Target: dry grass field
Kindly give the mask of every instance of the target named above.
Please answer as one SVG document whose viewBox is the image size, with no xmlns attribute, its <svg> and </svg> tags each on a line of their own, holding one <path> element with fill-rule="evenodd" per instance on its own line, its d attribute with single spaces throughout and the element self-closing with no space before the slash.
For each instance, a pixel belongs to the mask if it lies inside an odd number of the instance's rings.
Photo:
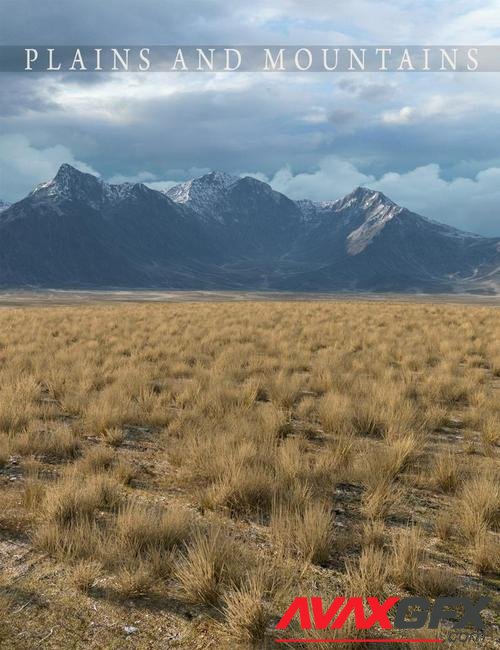
<svg viewBox="0 0 500 650">
<path fill-rule="evenodd" d="M 500 322 L 498 308 L 455 305 L 345 302 L 280 302 L 127 304 L 0 308 L 0 648 L 173 648 L 186 649 L 287 647 L 276 644 L 274 626 L 295 596 L 318 595 L 330 600 L 339 595 L 490 595 L 485 641 L 454 648 L 498 648 L 499 538 Z M 448 646 L 412 643 L 412 648 Z M 366 647 L 355 642 L 334 647 Z"/>
</svg>

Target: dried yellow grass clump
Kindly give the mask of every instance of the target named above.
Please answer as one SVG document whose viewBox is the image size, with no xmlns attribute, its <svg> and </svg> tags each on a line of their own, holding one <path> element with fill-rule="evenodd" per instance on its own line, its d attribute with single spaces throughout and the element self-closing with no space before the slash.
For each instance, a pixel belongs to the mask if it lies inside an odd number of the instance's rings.
<svg viewBox="0 0 500 650">
<path fill-rule="evenodd" d="M 229 635 L 237 641 L 257 645 L 264 639 L 269 623 L 269 615 L 265 601 L 265 589 L 261 575 L 257 575 L 251 577 L 239 587 L 234 588 L 226 593 L 224 599 L 224 615 Z"/>
<path fill-rule="evenodd" d="M 46 636 L 50 647 L 158 647 L 171 644 L 184 648 L 275 647 L 275 624 L 296 596 L 385 596 L 494 595 L 499 543 L 499 321 L 496 307 L 443 304 L 345 301 L 116 303 L 0 309 L 0 646 L 38 647 Z M 493 650 L 495 630 L 491 611 L 486 619 L 485 650 Z M 329 630 L 332 639 L 357 638 L 352 620 L 341 630 Z M 310 639 L 325 638 L 324 630 L 310 630 Z"/>
<path fill-rule="evenodd" d="M 329 558 L 334 548 L 334 538 L 332 514 L 327 504 L 320 501 L 310 501 L 302 508 L 292 505 L 275 504 L 270 526 L 273 538 L 282 552 L 295 553 L 307 561 L 323 565 Z"/>
<path fill-rule="evenodd" d="M 206 531 L 198 531 L 177 567 L 177 577 L 185 598 L 194 603 L 216 604 L 221 596 L 223 588 L 238 582 L 243 568 L 240 564 L 240 549 L 217 528 Z"/>
</svg>

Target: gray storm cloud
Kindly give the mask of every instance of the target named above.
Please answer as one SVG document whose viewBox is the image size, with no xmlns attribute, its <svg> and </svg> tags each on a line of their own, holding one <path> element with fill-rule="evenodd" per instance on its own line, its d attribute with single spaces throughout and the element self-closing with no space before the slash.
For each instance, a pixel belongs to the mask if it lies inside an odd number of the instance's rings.
<svg viewBox="0 0 500 650">
<path fill-rule="evenodd" d="M 196 170 L 220 169 L 237 174 L 252 170 L 270 180 L 276 188 L 295 197 L 335 198 L 364 182 L 383 190 L 393 199 L 425 215 L 479 232 L 498 234 L 496 185 L 500 166 L 500 75 L 366 74 L 327 76 L 322 73 L 267 75 L 257 73 L 161 75 L 31 75 L 3 73 L 0 100 L 0 198 L 11 201 L 21 198 L 34 184 L 52 177 L 60 163 L 67 162 L 108 179 L 138 179 L 163 187 L 194 175 Z M 459 3 L 420 3 L 409 12 L 405 0 L 393 2 L 311 0 L 308 4 L 287 0 L 244 2 L 193 2 L 147 0 L 139 4 L 130 0 L 102 2 L 76 0 L 66 5 L 50 0 L 38 5 L 26 0 L 3 0 L 0 44 L 86 44 L 105 43 L 139 45 L 171 43 L 285 44 L 289 43 L 332 44 L 425 42 L 499 44 L 494 26 L 500 23 L 500 9 L 494 0 L 467 1 Z"/>
</svg>

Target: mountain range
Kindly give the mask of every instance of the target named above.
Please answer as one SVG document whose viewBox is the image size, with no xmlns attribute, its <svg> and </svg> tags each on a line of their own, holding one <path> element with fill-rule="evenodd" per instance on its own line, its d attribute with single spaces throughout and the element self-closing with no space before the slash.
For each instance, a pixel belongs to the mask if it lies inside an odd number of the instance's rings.
<svg viewBox="0 0 500 650">
<path fill-rule="evenodd" d="M 245 290 L 457 292 L 498 293 L 500 289 L 500 237 L 490 238 L 460 231 L 402 208 L 381 193 L 361 186 L 340 200 L 324 202 L 294 201 L 253 177 L 236 177 L 216 171 L 176 186 L 164 193 L 140 183 L 110 184 L 63 163 L 53 180 L 38 185 L 27 197 L 11 205 L 0 204 L 0 286 L 11 288 L 143 288 Z"/>
</svg>

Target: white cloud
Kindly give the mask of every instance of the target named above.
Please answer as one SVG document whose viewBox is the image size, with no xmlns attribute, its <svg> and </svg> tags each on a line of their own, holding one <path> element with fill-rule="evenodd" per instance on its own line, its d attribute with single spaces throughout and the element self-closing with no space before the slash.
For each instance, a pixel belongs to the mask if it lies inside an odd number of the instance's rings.
<svg viewBox="0 0 500 650">
<path fill-rule="evenodd" d="M 83 118 L 111 125 L 128 125 L 138 121 L 137 107 L 160 101 L 168 102 L 181 95 L 200 95 L 214 93 L 240 93 L 253 88 L 258 82 L 257 74 L 241 72 L 237 74 L 219 73 L 179 73 L 174 72 L 130 73 L 121 76 L 103 73 L 98 84 L 81 84 L 78 78 L 70 82 L 66 76 L 63 82 L 59 80 L 50 83 L 45 90 L 45 94 L 50 96 L 54 107 L 52 111 L 71 115 L 73 119 Z M 280 82 L 277 77 L 273 83 Z"/>
<path fill-rule="evenodd" d="M 261 173 L 252 173 L 254 177 L 270 182 L 273 188 L 294 199 L 333 200 L 341 197 L 353 190 L 357 185 L 364 185 L 383 192 L 397 203 L 411 210 L 433 219 L 467 230 L 493 236 L 500 236 L 500 167 L 492 167 L 481 171 L 471 178 L 458 176 L 450 180 L 443 179 L 439 165 L 433 164 L 418 167 L 406 173 L 389 172 L 377 177 L 363 173 L 353 164 L 334 156 L 329 156 L 321 160 L 317 169 L 310 173 L 302 173 L 294 174 L 289 167 L 282 168 L 270 178 Z"/>
<path fill-rule="evenodd" d="M 62 163 L 68 163 L 86 173 L 99 174 L 91 166 L 75 158 L 69 148 L 60 144 L 44 148 L 37 148 L 31 145 L 27 137 L 21 134 L 0 135 L 0 198 L 11 201 L 18 200 L 32 189 L 34 185 L 43 180 L 49 180 L 53 178 Z"/>
<path fill-rule="evenodd" d="M 481 111 L 500 111 L 500 101 L 498 97 L 489 95 L 477 82 L 474 86 L 474 92 L 467 91 L 465 84 L 461 84 L 459 90 L 452 85 L 447 87 L 447 95 L 434 93 L 420 92 L 418 88 L 413 88 L 412 97 L 414 105 L 406 105 L 400 108 L 383 111 L 380 116 L 380 120 L 383 124 L 394 125 L 404 125 L 435 120 L 455 120 L 476 115 Z"/>
<path fill-rule="evenodd" d="M 478 2 L 468 10 L 458 14 L 448 23 L 443 24 L 441 29 L 442 43 L 475 43 L 483 45 L 492 44 L 498 44 L 498 26 L 500 23 L 500 7 L 497 0 L 482 1 Z M 481 4 L 484 6 L 476 6 Z"/>
<path fill-rule="evenodd" d="M 269 182 L 275 190 L 279 191 L 294 199 L 329 200 L 339 198 L 348 193 L 356 186 L 373 182 L 375 178 L 361 172 L 351 163 L 334 156 L 329 156 L 322 159 L 317 169 L 310 173 L 305 172 L 296 174 L 287 166 L 278 171 L 269 179 L 260 172 L 249 174 L 259 179 Z"/>
<path fill-rule="evenodd" d="M 302 120 L 306 123 L 311 124 L 320 124 L 327 123 L 329 118 L 325 107 L 319 106 L 313 106 L 308 113 L 302 116 Z"/>
<path fill-rule="evenodd" d="M 474 178 L 458 177 L 448 180 L 442 178 L 439 164 L 429 164 L 403 174 L 395 173 L 387 173 L 371 185 L 376 189 L 381 190 L 398 203 L 426 216 L 463 229 L 494 236 L 500 236 L 500 168 L 494 167 L 480 171 Z"/>
<path fill-rule="evenodd" d="M 410 122 L 415 115 L 415 109 L 409 106 L 405 106 L 399 110 L 393 111 L 387 111 L 382 114 L 382 122 L 389 124 L 405 124 Z"/>
<path fill-rule="evenodd" d="M 113 184 L 118 184 L 127 182 L 130 183 L 142 183 L 150 181 L 154 181 L 156 175 L 148 171 L 141 171 L 131 176 L 121 175 L 123 174 L 117 174 L 107 179 L 107 182 Z"/>
</svg>

